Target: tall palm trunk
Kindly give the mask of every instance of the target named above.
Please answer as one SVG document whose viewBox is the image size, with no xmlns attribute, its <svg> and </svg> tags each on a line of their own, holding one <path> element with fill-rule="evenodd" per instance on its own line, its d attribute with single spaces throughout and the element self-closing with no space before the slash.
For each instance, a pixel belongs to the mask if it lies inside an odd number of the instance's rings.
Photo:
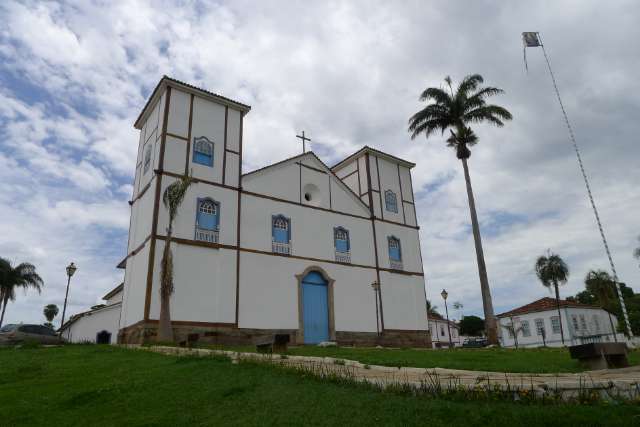
<svg viewBox="0 0 640 427">
<path fill-rule="evenodd" d="M 0 317 L 0 327 L 2 326 L 6 308 L 9 298 L 7 293 L 6 295 L 4 295 L 1 302 L 2 302 L 2 311 Z"/>
<path fill-rule="evenodd" d="M 554 286 L 556 298 L 556 302 L 560 327 L 561 337 L 563 347 L 565 344 L 564 336 L 563 331 L 562 319 L 560 307 L 560 302 L 559 289 L 558 282 L 554 280 Z"/>
<path fill-rule="evenodd" d="M 481 238 L 470 177 L 466 157 L 462 157 L 461 160 L 463 165 L 467 191 L 476 253 L 483 305 L 485 320 L 485 327 L 487 334 L 487 339 L 489 344 L 498 344 L 497 329 L 496 321 L 493 308 L 491 294 L 487 275 L 487 271 L 483 251 Z"/>
<path fill-rule="evenodd" d="M 173 333 L 170 314 L 170 302 L 173 285 L 173 264 L 170 246 L 172 238 L 172 224 L 168 224 L 167 235 L 163 251 L 160 290 L 161 296 L 158 335 L 158 340 L 172 342 L 173 340 Z"/>
</svg>

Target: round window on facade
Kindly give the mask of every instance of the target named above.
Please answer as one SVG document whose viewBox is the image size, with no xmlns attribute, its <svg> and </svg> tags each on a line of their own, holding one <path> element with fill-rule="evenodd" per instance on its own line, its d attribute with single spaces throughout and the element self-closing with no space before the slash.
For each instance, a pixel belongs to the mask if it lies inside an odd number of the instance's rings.
<svg viewBox="0 0 640 427">
<path fill-rule="evenodd" d="M 322 202 L 321 194 L 319 188 L 314 184 L 309 183 L 303 186 L 303 195 L 305 203 L 315 206 L 320 206 Z"/>
</svg>

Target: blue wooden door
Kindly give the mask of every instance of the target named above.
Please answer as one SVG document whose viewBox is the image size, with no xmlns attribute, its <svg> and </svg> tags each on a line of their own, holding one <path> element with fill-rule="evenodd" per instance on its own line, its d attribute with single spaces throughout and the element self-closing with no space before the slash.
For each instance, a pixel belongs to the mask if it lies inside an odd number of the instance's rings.
<svg viewBox="0 0 640 427">
<path fill-rule="evenodd" d="M 304 340 L 304 344 L 314 344 L 329 340 L 329 324 L 328 301 L 328 287 L 326 282 L 319 272 L 310 272 L 304 277 L 302 282 L 303 316 Z"/>
</svg>

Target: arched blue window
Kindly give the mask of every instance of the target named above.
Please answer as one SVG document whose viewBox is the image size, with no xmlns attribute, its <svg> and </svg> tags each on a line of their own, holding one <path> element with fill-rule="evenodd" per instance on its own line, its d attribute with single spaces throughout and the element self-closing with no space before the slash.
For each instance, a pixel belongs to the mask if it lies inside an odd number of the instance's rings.
<svg viewBox="0 0 640 427">
<path fill-rule="evenodd" d="M 334 235 L 335 257 L 336 261 L 349 263 L 351 262 L 350 255 L 350 246 L 349 231 L 342 227 L 334 227 Z"/>
<path fill-rule="evenodd" d="M 393 236 L 389 236 L 388 239 L 388 248 L 390 263 L 390 267 L 393 269 L 402 269 L 402 254 L 400 240 Z"/>
<path fill-rule="evenodd" d="M 342 227 L 335 227 L 334 230 L 334 242 L 336 251 L 345 253 L 350 251 L 350 247 L 349 234 L 348 230 Z"/>
<path fill-rule="evenodd" d="M 220 216 L 220 204 L 206 197 L 205 199 L 198 199 L 196 219 L 196 228 L 195 239 L 212 243 L 218 243 L 219 222 Z"/>
<path fill-rule="evenodd" d="M 214 144 L 207 137 L 202 136 L 194 138 L 193 151 L 193 162 L 196 163 L 211 167 L 213 166 L 213 162 Z"/>
<path fill-rule="evenodd" d="M 291 231 L 291 226 L 290 219 L 282 215 L 274 215 L 272 218 L 272 251 L 276 253 L 288 254 L 290 253 Z"/>
<path fill-rule="evenodd" d="M 385 194 L 385 200 L 386 210 L 388 211 L 397 213 L 398 211 L 397 201 L 397 197 L 395 193 L 394 192 L 390 190 L 386 190 L 384 194 Z"/>
</svg>

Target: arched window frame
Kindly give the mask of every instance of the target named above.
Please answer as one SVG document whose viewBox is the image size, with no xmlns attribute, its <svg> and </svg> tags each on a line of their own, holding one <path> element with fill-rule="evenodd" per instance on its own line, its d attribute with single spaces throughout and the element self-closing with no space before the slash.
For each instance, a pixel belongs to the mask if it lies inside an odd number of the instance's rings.
<svg viewBox="0 0 640 427">
<path fill-rule="evenodd" d="M 194 137 L 193 144 L 193 155 L 192 159 L 193 163 L 195 163 L 210 167 L 213 167 L 214 155 L 214 143 L 204 136 Z"/>
<path fill-rule="evenodd" d="M 149 169 L 151 164 L 152 150 L 152 146 L 151 144 L 147 144 L 144 150 L 144 157 L 143 174 L 147 173 Z"/>
<path fill-rule="evenodd" d="M 198 198 L 196 206 L 195 227 L 195 240 L 203 241 L 211 243 L 218 243 L 219 239 L 220 220 L 221 216 L 220 211 L 220 203 L 208 197 L 203 198 Z M 199 223 L 199 219 L 200 213 L 211 215 L 215 218 L 215 223 L 212 227 Z M 212 212 L 207 212 L 203 211 L 203 207 L 205 204 L 212 207 Z"/>
<path fill-rule="evenodd" d="M 272 239 L 272 251 L 275 253 L 286 254 L 290 254 L 291 250 L 290 246 L 291 244 L 291 219 L 281 214 L 276 215 L 272 215 L 271 223 Z M 277 233 L 277 230 L 284 230 L 286 231 L 284 239 L 282 237 L 282 233 Z"/>
<path fill-rule="evenodd" d="M 398 213 L 397 198 L 396 193 L 391 190 L 387 190 L 384 192 L 385 196 L 385 206 L 387 211 L 391 212 Z"/>
<path fill-rule="evenodd" d="M 390 264 L 390 268 L 393 269 L 402 270 L 403 268 L 402 253 L 401 240 L 393 236 L 388 236 L 388 252 Z M 398 256 L 396 257 L 393 253 L 393 249 L 397 248 L 397 252 Z"/>
<path fill-rule="evenodd" d="M 335 257 L 336 261 L 340 262 L 351 263 L 350 252 L 350 235 L 348 230 L 341 226 L 339 226 L 334 228 L 334 239 Z M 345 244 L 341 244 L 342 241 Z"/>
</svg>

